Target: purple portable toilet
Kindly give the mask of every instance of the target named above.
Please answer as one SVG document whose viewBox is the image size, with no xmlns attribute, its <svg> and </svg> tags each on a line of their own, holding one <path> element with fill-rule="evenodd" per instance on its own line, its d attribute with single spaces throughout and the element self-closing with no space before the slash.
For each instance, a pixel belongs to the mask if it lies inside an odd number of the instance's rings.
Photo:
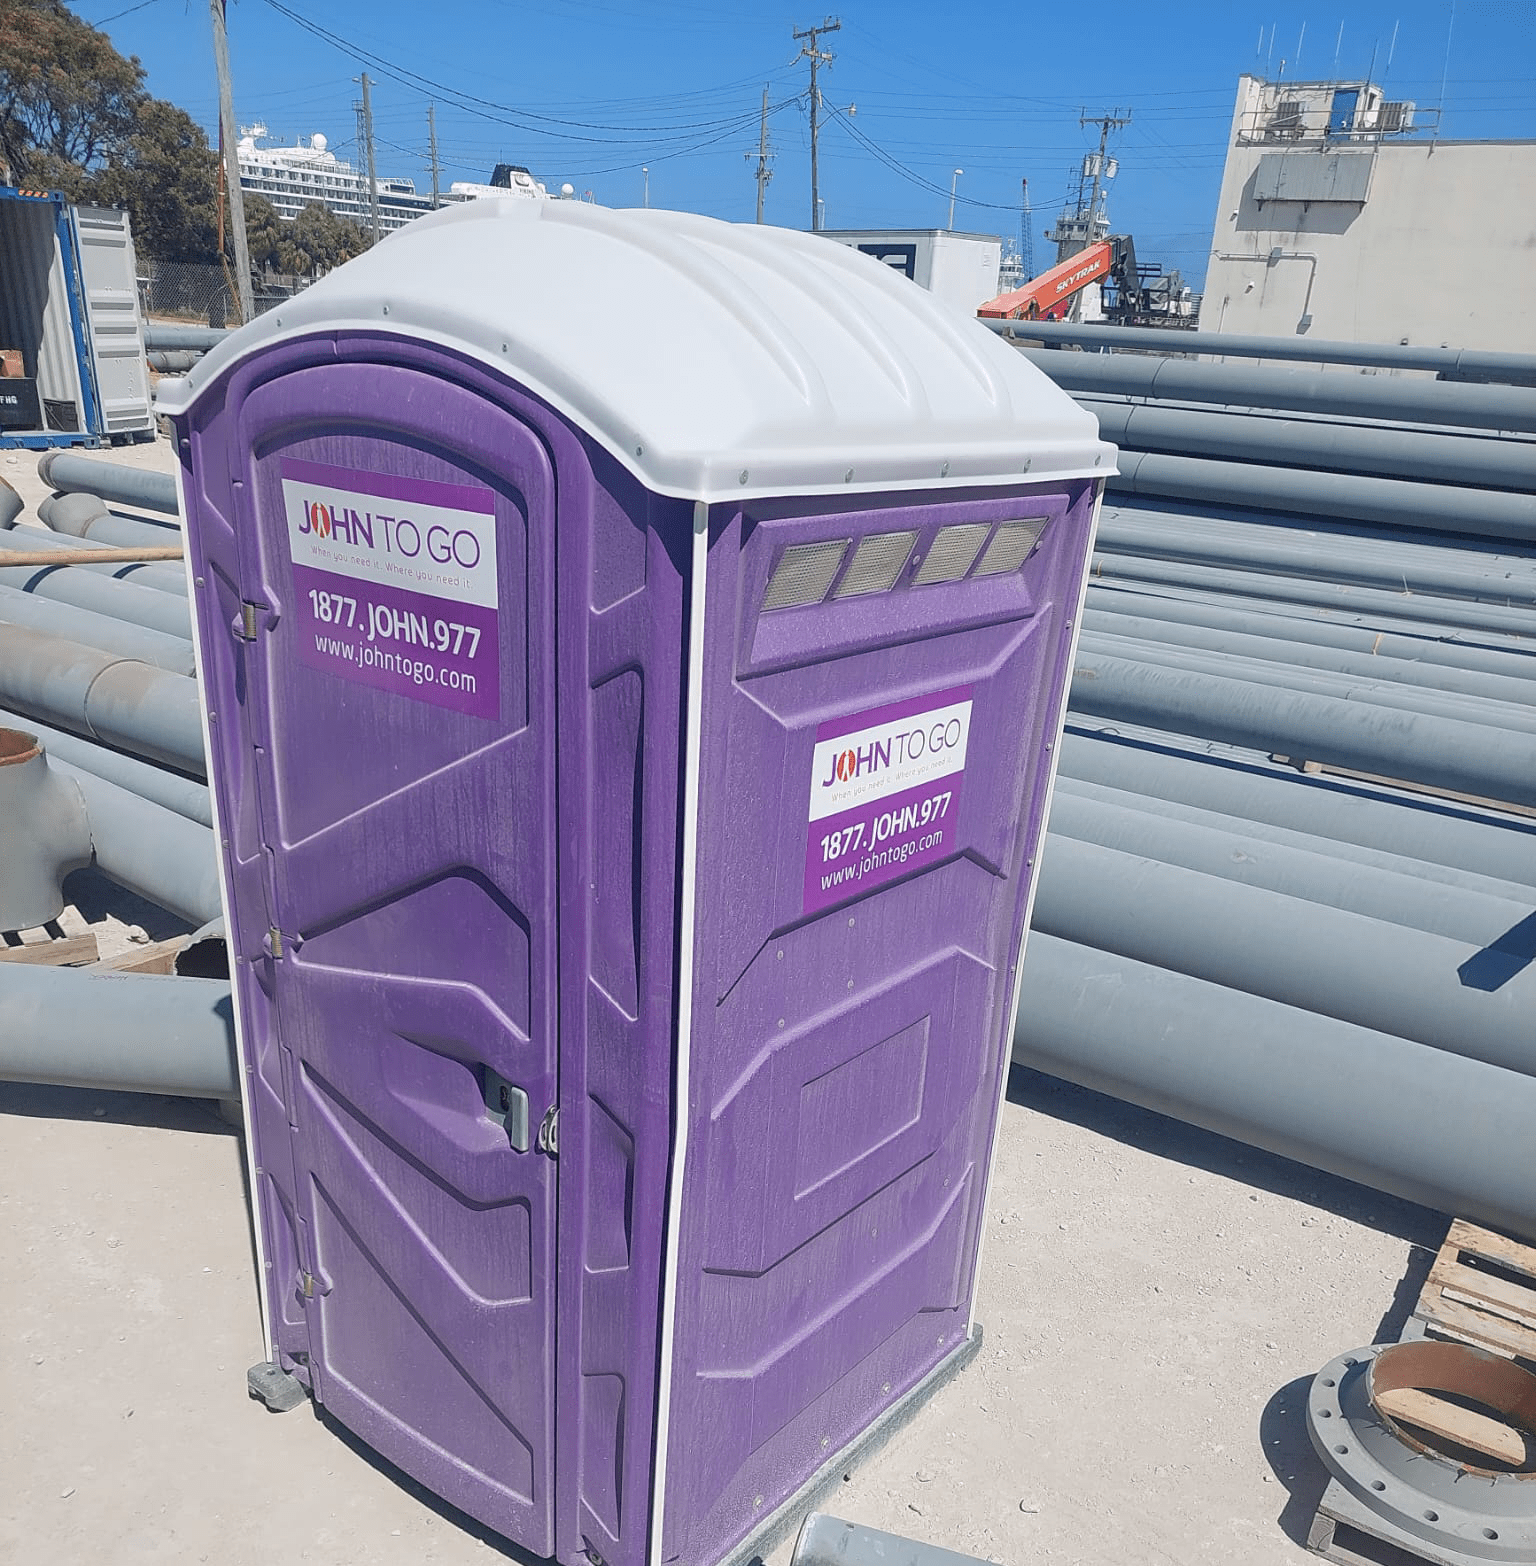
<svg viewBox="0 0 1536 1566">
<path fill-rule="evenodd" d="M 658 211 L 616 213 L 580 203 L 481 201 L 419 220 L 233 337 L 160 399 L 176 425 L 229 927 L 269 1358 L 370 1446 L 437 1493 L 540 1557 L 613 1566 L 713 1566 L 757 1547 L 973 1351 L 977 1255 L 1021 958 L 1101 480 L 1114 460 L 1089 417 L 1012 349 L 869 257 L 810 235 Z"/>
</svg>

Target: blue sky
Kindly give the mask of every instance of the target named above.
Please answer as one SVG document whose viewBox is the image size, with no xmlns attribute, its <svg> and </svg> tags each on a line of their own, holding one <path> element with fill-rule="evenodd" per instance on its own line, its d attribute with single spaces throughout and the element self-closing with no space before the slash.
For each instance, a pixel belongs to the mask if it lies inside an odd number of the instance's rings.
<svg viewBox="0 0 1536 1566">
<path fill-rule="evenodd" d="M 891 0 L 834 7 L 843 27 L 823 42 L 837 57 L 821 78 L 828 109 L 857 109 L 849 124 L 833 113 L 821 136 L 821 186 L 827 227 L 944 226 L 952 169 L 961 168 L 955 228 L 1018 236 L 1020 179 L 1029 179 L 1036 260 L 1043 267 L 1051 248 L 1040 238 L 1097 130 L 1080 127 L 1078 115 L 1130 110 L 1131 124 L 1111 144 L 1121 163 L 1110 206 L 1113 229 L 1134 234 L 1140 258 L 1180 267 L 1197 287 L 1203 273 L 1238 75 L 1245 70 L 1309 78 L 1374 74 L 1394 96 L 1443 107 L 1442 135 L 1466 138 L 1536 137 L 1536 0 L 1453 0 L 1406 0 L 1337 0 L 1324 8 L 1247 0 L 1034 5 L 921 4 Z M 750 221 L 756 205 L 752 173 L 762 88 L 769 87 L 774 176 L 767 195 L 767 221 L 804 228 L 809 220 L 807 69 L 790 34 L 824 18 L 801 1 L 749 7 L 690 0 L 554 0 L 523 4 L 447 0 L 229 0 L 237 117 L 264 121 L 281 141 L 323 130 L 340 157 L 355 158 L 353 76 L 371 74 L 379 171 L 426 185 L 426 104 L 434 100 L 446 179 L 484 179 L 498 159 L 524 163 L 553 187 L 566 181 L 609 206 L 640 205 L 646 165 L 651 203 Z M 151 91 L 179 103 L 213 133 L 217 100 L 204 0 L 99 0 L 76 8 L 147 66 Z M 306 30 L 295 17 L 345 42 L 342 48 Z"/>
</svg>

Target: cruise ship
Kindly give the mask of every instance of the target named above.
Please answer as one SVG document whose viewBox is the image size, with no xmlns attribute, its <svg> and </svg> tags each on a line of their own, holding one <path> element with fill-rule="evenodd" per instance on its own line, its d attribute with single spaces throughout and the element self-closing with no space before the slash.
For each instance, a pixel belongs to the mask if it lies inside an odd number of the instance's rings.
<svg viewBox="0 0 1536 1566">
<path fill-rule="evenodd" d="M 237 149 L 242 190 L 262 194 L 283 219 L 292 220 L 306 206 L 318 201 L 334 213 L 368 229 L 371 220 L 368 176 L 330 151 L 327 137 L 319 132 L 293 145 L 262 146 L 268 134 L 265 124 L 243 127 Z M 489 183 L 456 182 L 438 195 L 439 206 L 490 197 L 547 198 L 547 190 L 525 167 L 498 163 Z M 380 231 L 387 234 L 434 208 L 431 194 L 419 192 L 412 179 L 378 176 L 377 183 Z"/>
</svg>

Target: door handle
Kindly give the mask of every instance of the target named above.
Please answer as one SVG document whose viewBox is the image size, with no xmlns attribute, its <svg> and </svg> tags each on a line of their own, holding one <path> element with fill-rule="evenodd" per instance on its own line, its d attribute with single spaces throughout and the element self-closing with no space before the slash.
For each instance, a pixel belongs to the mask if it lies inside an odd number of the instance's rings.
<svg viewBox="0 0 1536 1566">
<path fill-rule="evenodd" d="M 516 1152 L 528 1152 L 530 1145 L 529 1101 L 526 1092 L 488 1067 L 483 1067 L 481 1074 L 487 1117 L 502 1127 L 506 1133 L 510 1147 Z"/>
</svg>

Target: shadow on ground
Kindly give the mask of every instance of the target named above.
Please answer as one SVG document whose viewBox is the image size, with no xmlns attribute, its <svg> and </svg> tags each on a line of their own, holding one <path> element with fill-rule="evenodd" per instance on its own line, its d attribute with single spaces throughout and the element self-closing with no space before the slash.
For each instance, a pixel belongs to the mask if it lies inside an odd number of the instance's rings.
<svg viewBox="0 0 1536 1566">
<path fill-rule="evenodd" d="M 1176 1162 L 1282 1195 L 1416 1245 L 1438 1249 L 1449 1223 L 1446 1215 L 1187 1123 L 1020 1066 L 1011 1067 L 1007 1100 Z"/>
<path fill-rule="evenodd" d="M 95 1121 L 236 1137 L 238 1126 L 222 1116 L 213 1100 L 32 1084 L 0 1082 L 0 1114 L 54 1120 Z"/>
</svg>

